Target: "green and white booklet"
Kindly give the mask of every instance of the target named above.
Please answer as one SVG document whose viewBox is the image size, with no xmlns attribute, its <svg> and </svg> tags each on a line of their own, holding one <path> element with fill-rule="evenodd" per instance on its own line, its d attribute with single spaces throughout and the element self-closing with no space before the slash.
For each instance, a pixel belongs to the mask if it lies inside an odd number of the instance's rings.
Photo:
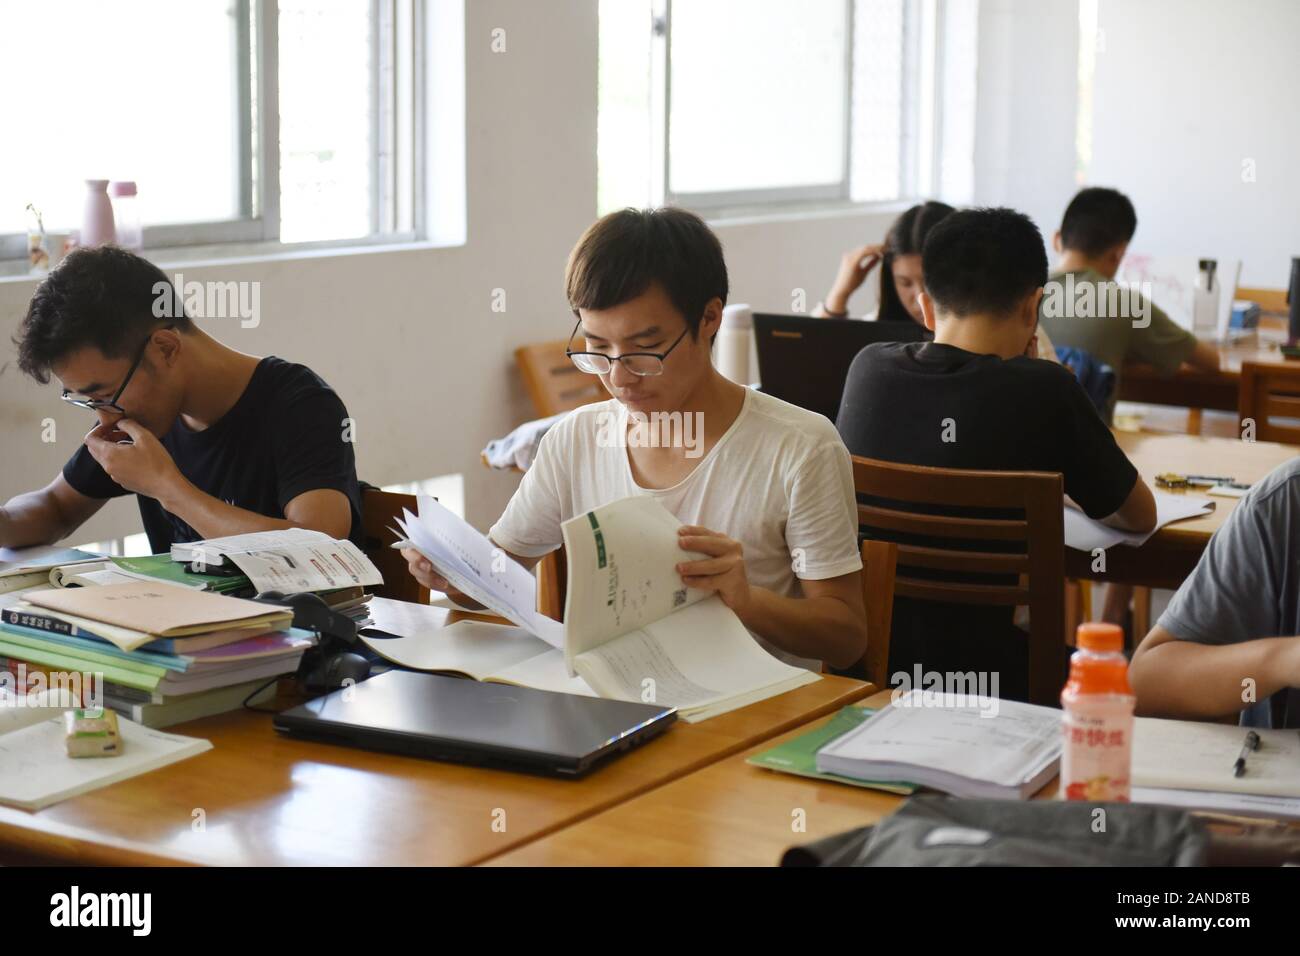
<svg viewBox="0 0 1300 956">
<path fill-rule="evenodd" d="M 518 625 L 512 628 L 463 622 L 427 631 L 422 640 L 368 640 L 373 650 L 404 666 L 460 672 L 476 677 L 570 692 L 583 685 L 598 696 L 675 706 L 683 720 L 699 721 L 819 680 L 818 674 L 782 662 L 764 650 L 718 596 L 684 586 L 675 565 L 694 555 L 678 546 L 678 520 L 651 496 L 632 496 L 579 515 L 561 526 L 569 565 L 564 625 L 537 614 L 535 580 L 512 560 L 500 561 L 500 551 L 485 537 L 431 498 L 420 498 L 420 516 L 405 515 L 401 526 L 407 537 L 458 589 Z M 473 661 L 464 650 L 463 632 L 472 630 L 477 641 Z M 500 660 L 484 660 L 495 655 L 482 641 L 499 644 Z"/>
</svg>

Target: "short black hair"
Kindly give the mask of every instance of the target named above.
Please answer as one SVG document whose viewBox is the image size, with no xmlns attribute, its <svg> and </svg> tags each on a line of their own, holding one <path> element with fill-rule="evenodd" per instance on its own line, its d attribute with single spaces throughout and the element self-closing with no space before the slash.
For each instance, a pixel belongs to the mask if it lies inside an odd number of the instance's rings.
<svg viewBox="0 0 1300 956">
<path fill-rule="evenodd" d="M 607 214 L 587 229 L 570 254 L 566 270 L 566 296 L 575 316 L 579 309 L 600 310 L 614 307 L 640 296 L 655 283 L 660 284 L 695 338 L 707 304 L 716 297 L 725 305 L 729 289 L 727 271 L 720 241 L 699 216 L 677 207 L 651 209 L 628 208 Z"/>
<path fill-rule="evenodd" d="M 1136 230 L 1137 220 L 1135 208 L 1127 196 L 1115 189 L 1100 187 L 1089 187 L 1080 191 L 1067 206 L 1060 229 L 1061 243 L 1065 249 L 1078 251 L 1090 257 L 1100 256 L 1116 246 L 1130 241 Z"/>
<path fill-rule="evenodd" d="M 1008 315 L 1029 295 L 1045 284 L 1048 276 L 1048 261 L 1041 233 L 1027 215 L 1008 208 L 979 208 L 955 212 L 944 219 L 931 230 L 924 244 L 922 261 L 926 291 L 940 310 L 959 316 L 979 314 Z"/>
<path fill-rule="evenodd" d="M 48 382 L 54 364 L 83 347 L 92 346 L 111 359 L 132 353 L 160 322 L 157 304 L 163 295 L 171 298 L 163 307 L 169 325 L 186 332 L 191 326 L 179 296 L 165 274 L 150 261 L 114 245 L 74 250 L 38 285 L 15 339 L 20 370 L 43 384 Z"/>
</svg>

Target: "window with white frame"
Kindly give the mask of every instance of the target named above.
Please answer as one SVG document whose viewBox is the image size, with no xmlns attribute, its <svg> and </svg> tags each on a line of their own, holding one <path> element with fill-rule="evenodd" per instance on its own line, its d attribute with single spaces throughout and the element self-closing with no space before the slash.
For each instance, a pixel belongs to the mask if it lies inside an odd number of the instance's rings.
<svg viewBox="0 0 1300 956">
<path fill-rule="evenodd" d="M 134 180 L 146 248 L 226 242 L 357 243 L 412 239 L 421 234 L 418 192 L 422 0 L 123 0 L 43 0 L 39 3 L 6 3 L 0 13 L 0 82 L 6 90 L 6 158 L 0 184 L 0 258 L 22 257 L 37 209 L 47 232 L 72 232 L 80 226 L 87 179 Z"/>
<path fill-rule="evenodd" d="M 631 0 L 600 0 L 598 153 L 600 210 L 671 202 L 706 211 L 739 210 L 793 203 L 858 203 L 931 197 L 966 203 L 973 189 L 974 103 L 978 0 Z"/>
</svg>

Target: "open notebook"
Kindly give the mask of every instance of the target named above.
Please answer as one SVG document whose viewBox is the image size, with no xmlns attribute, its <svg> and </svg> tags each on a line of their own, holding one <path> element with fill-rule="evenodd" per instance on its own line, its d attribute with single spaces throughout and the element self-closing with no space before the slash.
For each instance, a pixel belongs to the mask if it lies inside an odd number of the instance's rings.
<svg viewBox="0 0 1300 956">
<path fill-rule="evenodd" d="M 0 804 L 34 811 L 70 798 L 153 770 L 209 750 L 213 746 L 206 740 L 167 734 L 119 717 L 119 729 L 124 751 L 117 757 L 74 759 L 66 756 L 62 715 L 65 708 L 49 705 L 52 698 L 29 697 L 27 706 L 18 706 L 15 698 L 0 692 Z"/>
<path fill-rule="evenodd" d="M 517 628 L 463 622 L 429 634 L 422 649 L 383 640 L 367 641 L 373 649 L 400 664 L 429 670 L 446 670 L 533 687 L 673 706 L 686 721 L 702 720 L 820 679 L 818 675 L 777 660 L 757 643 L 737 617 L 717 596 L 684 587 L 674 567 L 687 555 L 677 543 L 678 520 L 650 496 L 635 496 L 608 504 L 564 523 L 563 532 L 568 560 L 568 588 L 564 626 L 536 613 L 536 583 L 531 574 L 499 553 L 487 539 L 429 497 L 420 499 L 420 517 L 407 514 L 401 525 L 408 538 L 460 590 L 517 624 Z M 465 644 L 470 636 L 476 638 L 472 657 Z"/>
</svg>

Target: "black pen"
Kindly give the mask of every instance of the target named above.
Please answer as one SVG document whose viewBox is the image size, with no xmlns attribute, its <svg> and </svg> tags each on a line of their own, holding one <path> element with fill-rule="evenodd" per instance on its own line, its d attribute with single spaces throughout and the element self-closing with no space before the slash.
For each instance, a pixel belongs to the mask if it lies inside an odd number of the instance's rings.
<svg viewBox="0 0 1300 956">
<path fill-rule="evenodd" d="M 1244 774 L 1246 767 L 1246 759 L 1249 752 L 1258 748 L 1260 741 L 1258 733 L 1252 730 L 1247 735 L 1240 754 L 1235 763 L 1233 772 L 1235 777 L 1239 777 Z"/>
</svg>

